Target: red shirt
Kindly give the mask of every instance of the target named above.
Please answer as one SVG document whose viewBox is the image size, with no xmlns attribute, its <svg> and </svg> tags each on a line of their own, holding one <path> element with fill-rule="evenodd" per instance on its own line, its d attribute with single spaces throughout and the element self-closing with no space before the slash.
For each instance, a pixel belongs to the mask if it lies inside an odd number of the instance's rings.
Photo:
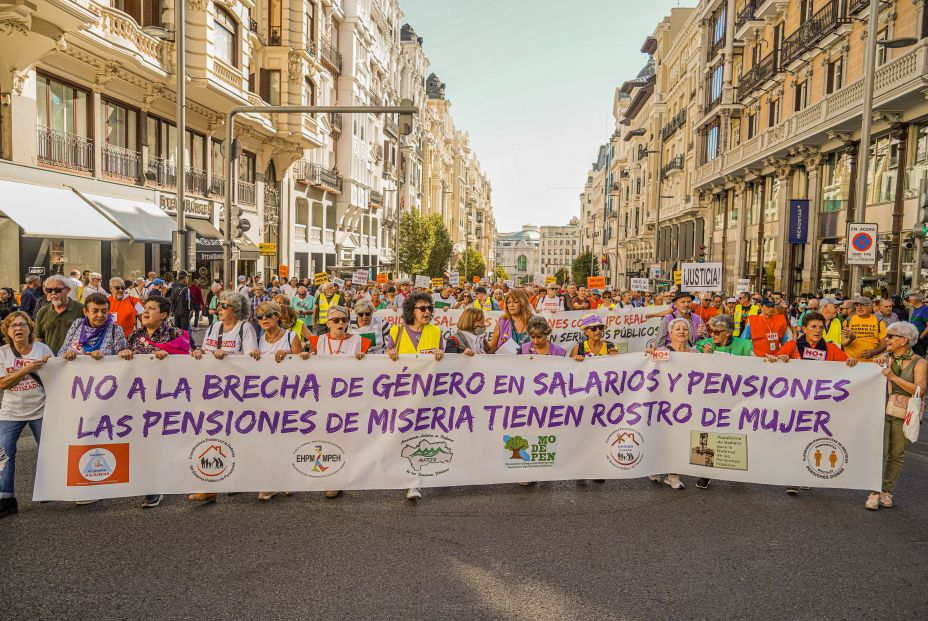
<svg viewBox="0 0 928 621">
<path fill-rule="evenodd" d="M 109 296 L 110 313 L 114 318 L 114 323 L 122 328 L 124 333 L 127 338 L 134 331 L 137 315 L 136 306 L 136 300 L 130 296 L 126 296 L 121 300 L 117 300 L 113 295 Z"/>
<path fill-rule="evenodd" d="M 719 308 L 712 306 L 705 306 L 700 304 L 692 306 L 692 312 L 698 315 L 706 323 L 710 318 L 719 314 Z"/>
<path fill-rule="evenodd" d="M 838 361 L 847 361 L 848 357 L 843 351 L 832 343 L 826 342 L 827 351 L 816 350 L 810 351 L 810 348 L 806 348 L 805 353 L 806 355 L 804 359 L 811 360 Z M 786 341 L 776 353 L 779 355 L 786 355 L 793 359 L 800 359 L 801 357 L 798 350 L 796 341 Z M 820 359 L 819 355 L 825 356 Z"/>
</svg>

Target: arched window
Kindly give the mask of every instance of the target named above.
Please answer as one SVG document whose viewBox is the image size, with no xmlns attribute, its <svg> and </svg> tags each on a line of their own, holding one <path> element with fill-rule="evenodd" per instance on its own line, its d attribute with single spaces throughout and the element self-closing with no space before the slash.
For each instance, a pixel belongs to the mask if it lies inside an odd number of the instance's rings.
<svg viewBox="0 0 928 621">
<path fill-rule="evenodd" d="M 517 271 L 521 271 L 523 272 L 527 271 L 527 257 L 524 255 L 520 255 L 517 260 Z"/>
<path fill-rule="evenodd" d="M 214 44 L 217 57 L 226 63 L 234 67 L 238 67 L 238 25 L 230 13 L 221 7 L 217 5 L 215 7 L 216 13 L 213 19 Z"/>
</svg>

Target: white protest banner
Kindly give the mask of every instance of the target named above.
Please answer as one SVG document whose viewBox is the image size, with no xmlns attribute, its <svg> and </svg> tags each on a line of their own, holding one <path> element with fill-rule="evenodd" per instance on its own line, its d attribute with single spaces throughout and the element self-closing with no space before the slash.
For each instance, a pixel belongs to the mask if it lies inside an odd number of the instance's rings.
<svg viewBox="0 0 928 621">
<path fill-rule="evenodd" d="M 617 308 L 612 311 L 598 313 L 606 325 L 604 339 L 615 344 L 620 353 L 634 352 L 644 352 L 647 347 L 653 344 L 662 318 L 647 316 L 658 314 L 669 308 L 665 306 L 641 308 Z M 553 313 L 541 313 L 552 328 L 551 341 L 565 347 L 568 351 L 585 337 L 579 321 L 590 311 L 568 311 Z M 436 311 L 433 316 L 433 323 L 438 325 L 444 335 L 452 334 L 456 329 L 458 320 L 464 309 L 456 309 L 445 308 Z M 402 322 L 401 312 L 389 309 L 375 311 L 375 316 L 380 317 L 392 326 Z M 498 320 L 503 313 L 499 311 L 484 311 L 487 322 L 486 334 L 492 334 Z"/>
<path fill-rule="evenodd" d="M 514 280 L 504 280 L 503 282 L 509 289 L 514 288 Z"/>
<path fill-rule="evenodd" d="M 546 275 L 542 273 L 537 273 L 537 272 L 533 274 L 533 285 L 543 287 L 546 285 Z"/>
<path fill-rule="evenodd" d="M 332 279 L 331 277 L 331 282 L 340 288 L 344 288 L 345 282 L 342 278 L 333 277 Z"/>
<path fill-rule="evenodd" d="M 415 280 L 415 287 L 420 288 L 431 289 L 431 278 L 426 275 L 416 275 Z"/>
<path fill-rule="evenodd" d="M 177 356 L 161 361 L 141 356 L 130 362 L 112 356 L 98 362 L 82 355 L 77 361 L 51 360 L 40 372 L 48 395 L 34 489 L 34 500 L 80 500 L 148 494 L 274 490 L 307 491 L 453 486 L 540 480 L 631 478 L 666 472 L 744 482 L 878 490 L 881 477 L 884 380 L 877 365 L 798 361 L 770 364 L 759 359 L 715 356 L 710 365 L 702 355 L 670 353 L 668 361 L 652 362 L 643 355 L 604 357 L 581 362 L 553 356 L 524 356 L 519 365 L 493 356 L 406 357 L 396 363 L 385 357 L 271 360 L 232 355 L 223 360 Z"/>
<path fill-rule="evenodd" d="M 722 290 L 722 263 L 682 263 L 681 291 L 690 292 L 717 292 Z"/>
<path fill-rule="evenodd" d="M 449 282 L 450 286 L 455 287 L 455 288 L 460 287 L 460 272 L 449 272 Z"/>
<path fill-rule="evenodd" d="M 650 282 L 648 278 L 630 278 L 630 286 L 631 290 L 635 291 L 639 291 L 646 292 L 650 290 Z"/>
<path fill-rule="evenodd" d="M 352 284 L 362 286 L 368 284 L 368 271 L 363 269 L 359 269 L 354 272 L 352 276 Z"/>
<path fill-rule="evenodd" d="M 735 292 L 738 293 L 746 292 L 750 293 L 751 283 L 750 279 L 738 279 L 737 282 Z"/>
</svg>

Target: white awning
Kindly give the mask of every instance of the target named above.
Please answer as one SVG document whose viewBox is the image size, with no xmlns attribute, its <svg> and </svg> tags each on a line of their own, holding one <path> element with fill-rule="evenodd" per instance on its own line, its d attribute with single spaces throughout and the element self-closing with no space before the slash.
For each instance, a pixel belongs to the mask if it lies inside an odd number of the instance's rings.
<svg viewBox="0 0 928 621">
<path fill-rule="evenodd" d="M 130 200 L 83 193 L 78 193 L 130 235 L 135 241 L 142 242 L 172 243 L 172 234 L 176 227 L 174 219 L 151 202 L 140 200 Z"/>
<path fill-rule="evenodd" d="M 111 241 L 122 241 L 130 239 L 129 235 L 119 229 L 73 191 L 68 188 L 47 187 L 0 179 L 0 210 L 21 227 L 26 237 L 41 237 Z"/>
</svg>

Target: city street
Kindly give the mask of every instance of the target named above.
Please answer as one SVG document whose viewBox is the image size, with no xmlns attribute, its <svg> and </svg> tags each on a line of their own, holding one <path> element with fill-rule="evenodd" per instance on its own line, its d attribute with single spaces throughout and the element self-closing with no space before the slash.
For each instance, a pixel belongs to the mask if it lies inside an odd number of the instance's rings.
<svg viewBox="0 0 928 621">
<path fill-rule="evenodd" d="M 39 505 L 30 501 L 37 447 L 28 432 L 21 440 L 16 480 L 21 512 L 0 523 L 4 617 L 9 619 L 68 618 L 163 618 L 216 618 L 477 619 L 922 619 L 928 612 L 925 574 L 928 568 L 928 444 L 923 440 L 909 448 L 894 510 L 865 511 L 861 491 L 808 491 L 795 498 L 774 487 L 716 482 L 707 490 L 697 489 L 690 478 L 683 492 L 643 480 L 543 483 L 526 489 L 515 485 L 426 490 L 421 503 L 407 502 L 400 491 L 349 492 L 334 500 L 306 493 L 259 503 L 252 494 L 222 496 L 217 504 L 202 506 L 171 496 L 159 508 L 142 510 L 137 498 L 101 501 L 88 507 L 59 502 Z"/>
</svg>

